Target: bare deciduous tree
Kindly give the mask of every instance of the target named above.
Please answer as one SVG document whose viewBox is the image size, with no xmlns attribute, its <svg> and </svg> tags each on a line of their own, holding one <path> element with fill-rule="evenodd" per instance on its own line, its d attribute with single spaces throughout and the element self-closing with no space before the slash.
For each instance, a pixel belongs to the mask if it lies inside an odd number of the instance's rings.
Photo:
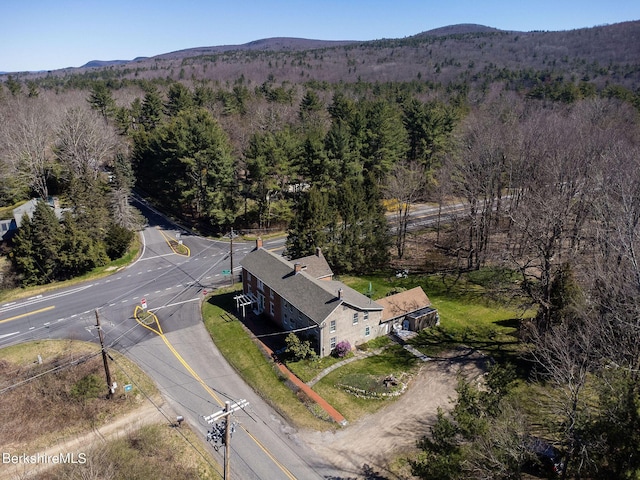
<svg viewBox="0 0 640 480">
<path fill-rule="evenodd" d="M 33 99 L 20 98 L 12 104 L 11 112 L 7 114 L 7 120 L 2 122 L 2 142 L 7 153 L 8 167 L 7 174 L 17 177 L 19 182 L 27 186 L 41 198 L 46 199 L 48 195 L 48 182 L 53 170 L 53 157 L 52 153 L 53 129 L 51 116 L 43 111 L 43 102 Z"/>
<path fill-rule="evenodd" d="M 426 169 L 423 165 L 417 162 L 401 161 L 395 164 L 389 177 L 386 184 L 385 193 L 386 198 L 394 202 L 395 232 L 395 240 L 397 255 L 402 260 L 405 250 L 408 223 L 410 219 L 411 210 L 414 204 L 425 198 L 428 180 Z"/>
<path fill-rule="evenodd" d="M 58 130 L 56 148 L 58 158 L 72 176 L 93 180 L 97 179 L 101 168 L 112 158 L 117 142 L 117 138 L 113 129 L 95 114 L 84 108 L 75 107 L 68 110 L 65 115 Z"/>
</svg>

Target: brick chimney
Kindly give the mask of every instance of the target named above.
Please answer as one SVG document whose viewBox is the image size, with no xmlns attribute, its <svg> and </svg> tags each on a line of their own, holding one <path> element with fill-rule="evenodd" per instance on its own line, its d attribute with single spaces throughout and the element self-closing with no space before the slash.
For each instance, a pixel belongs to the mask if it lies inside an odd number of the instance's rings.
<svg viewBox="0 0 640 480">
<path fill-rule="evenodd" d="M 320 247 L 316 247 L 315 254 L 318 257 L 322 257 L 323 255 L 322 256 L 322 251 Z"/>
<path fill-rule="evenodd" d="M 299 263 L 295 263 L 294 266 L 294 274 L 298 274 L 302 269 L 302 265 Z"/>
<path fill-rule="evenodd" d="M 255 248 L 258 249 L 263 248 L 263 241 L 261 237 L 258 237 L 256 240 L 256 244 Z"/>
<path fill-rule="evenodd" d="M 341 287 L 338 291 L 338 299 L 342 299 L 344 294 L 344 292 L 342 288 Z"/>
</svg>

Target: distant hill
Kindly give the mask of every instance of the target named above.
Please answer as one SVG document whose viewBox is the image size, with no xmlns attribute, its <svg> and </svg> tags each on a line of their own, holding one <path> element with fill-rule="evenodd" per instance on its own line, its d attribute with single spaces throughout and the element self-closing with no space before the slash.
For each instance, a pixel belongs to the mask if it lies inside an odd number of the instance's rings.
<svg viewBox="0 0 640 480">
<path fill-rule="evenodd" d="M 427 31 L 414 36 L 414 38 L 417 38 L 429 36 L 440 36 L 457 35 L 473 33 L 480 33 L 499 32 L 500 30 L 495 28 L 476 24 L 457 24 L 438 28 Z"/>
<path fill-rule="evenodd" d="M 124 64 L 129 62 L 131 60 L 115 60 L 109 61 L 93 60 L 88 62 L 79 68 L 82 68 L 107 67 L 114 65 L 119 65 Z"/>
<path fill-rule="evenodd" d="M 254 85 L 266 82 L 359 82 L 421 81 L 436 85 L 457 85 L 482 86 L 497 81 L 529 86 L 551 81 L 588 82 L 599 88 L 613 83 L 634 90 L 640 87 L 640 20 L 559 32 L 528 32 L 506 31 L 482 25 L 466 24 L 446 26 L 399 39 L 326 41 L 312 39 L 279 37 L 262 39 L 239 45 L 196 47 L 133 60 L 91 61 L 81 67 L 49 72 L 15 74 L 22 79 L 43 77 L 71 79 L 75 75 L 91 78 L 142 80 L 158 78 L 169 79 L 198 79 L 224 83 L 242 80 Z"/>
</svg>

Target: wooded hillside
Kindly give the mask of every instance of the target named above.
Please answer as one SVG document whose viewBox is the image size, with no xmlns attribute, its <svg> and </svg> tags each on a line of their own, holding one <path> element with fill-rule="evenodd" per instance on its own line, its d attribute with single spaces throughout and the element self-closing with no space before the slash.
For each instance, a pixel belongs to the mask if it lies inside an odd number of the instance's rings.
<svg viewBox="0 0 640 480">
<path fill-rule="evenodd" d="M 0 94 L 0 207 L 56 194 L 67 211 L 61 223 L 42 205 L 6 250 L 13 268 L 2 276 L 5 285 L 41 283 L 73 276 L 118 255 L 138 220 L 129 203 L 132 187 L 203 235 L 219 235 L 233 228 L 256 234 L 286 229 L 288 255 L 298 257 L 320 247 L 336 273 L 388 272 L 390 259 L 400 262 L 406 253 L 407 221 L 414 203 L 459 204 L 464 207 L 432 232 L 430 249 L 438 251 L 438 263 L 421 256 L 414 260 L 413 271 L 474 271 L 489 267 L 506 272 L 536 317 L 519 325 L 528 364 L 549 397 L 538 413 L 554 420 L 534 427 L 562 448 L 567 475 L 577 478 L 634 478 L 640 466 L 640 346 L 640 263 L 637 257 L 640 241 L 640 21 L 566 32 L 503 32 L 475 26 L 460 26 L 400 39 L 337 43 L 275 39 L 233 48 L 199 48 L 107 67 L 4 76 Z M 424 478 L 519 478 L 524 458 L 521 454 L 532 420 L 505 394 L 506 384 L 496 383 L 495 402 L 469 393 L 454 418 L 442 418 L 441 444 L 424 442 L 425 460 L 414 468 Z M 474 445 L 486 458 L 470 455 L 466 445 Z M 493 442 L 506 437 L 509 445 Z"/>
</svg>

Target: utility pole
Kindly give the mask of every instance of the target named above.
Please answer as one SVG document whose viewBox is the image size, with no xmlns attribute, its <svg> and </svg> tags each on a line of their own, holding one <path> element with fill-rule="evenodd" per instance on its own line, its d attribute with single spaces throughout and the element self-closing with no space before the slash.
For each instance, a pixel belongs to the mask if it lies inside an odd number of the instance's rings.
<svg viewBox="0 0 640 480">
<path fill-rule="evenodd" d="M 229 401 L 225 401 L 225 409 L 203 418 L 207 423 L 212 424 L 220 419 L 224 418 L 224 425 L 220 424 L 215 424 L 212 430 L 207 433 L 207 440 L 216 442 L 221 441 L 225 445 L 224 466 L 224 480 L 230 480 L 230 455 L 231 451 L 230 446 L 231 436 L 235 428 L 231 423 L 231 414 L 234 412 L 244 408 L 249 405 L 247 400 L 242 399 L 232 405 Z M 214 444 L 214 448 L 217 452 L 218 447 Z"/>
<path fill-rule="evenodd" d="M 233 271 L 234 267 L 233 262 L 233 235 L 234 237 L 233 227 L 231 227 L 230 238 L 230 268 L 231 282 L 231 286 L 235 285 L 234 284 L 234 275 Z"/>
<path fill-rule="evenodd" d="M 230 452 L 231 428 L 230 423 L 231 419 L 230 415 L 231 413 L 230 402 L 226 401 L 224 410 L 226 414 L 225 421 L 225 444 L 224 467 L 224 480 L 230 480 Z"/>
<path fill-rule="evenodd" d="M 108 390 L 107 398 L 112 398 L 114 389 L 110 372 L 108 363 L 107 354 L 104 345 L 103 330 L 102 332 L 99 316 L 97 309 L 95 310 L 96 322 L 96 326 L 98 331 L 102 354 L 103 361 L 105 372 Z"/>
</svg>

